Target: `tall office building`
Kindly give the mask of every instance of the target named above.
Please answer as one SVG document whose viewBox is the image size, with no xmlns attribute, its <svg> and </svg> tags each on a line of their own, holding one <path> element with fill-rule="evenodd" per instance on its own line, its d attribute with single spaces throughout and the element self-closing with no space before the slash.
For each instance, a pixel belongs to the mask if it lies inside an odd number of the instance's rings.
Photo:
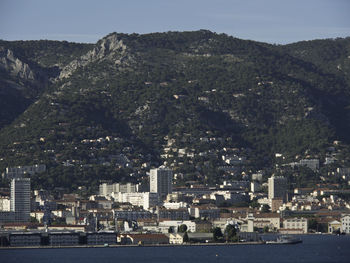
<svg viewBox="0 0 350 263">
<path fill-rule="evenodd" d="M 167 194 L 172 193 L 172 179 L 173 175 L 172 170 L 167 168 L 163 166 L 161 166 L 161 167 L 153 169 L 150 170 L 150 192 L 153 193 L 158 193 L 161 198 L 164 199 L 166 198 Z"/>
<path fill-rule="evenodd" d="M 20 222 L 28 222 L 30 218 L 31 199 L 30 184 L 30 179 L 28 178 L 15 178 L 17 179 L 12 179 L 11 184 L 11 196 L 10 205 L 11 211 L 15 212 L 15 221 Z"/>
<path fill-rule="evenodd" d="M 287 180 L 285 177 L 281 176 L 273 176 L 269 178 L 268 179 L 268 198 L 271 200 L 275 198 L 281 198 L 285 201 L 286 201 L 287 193 Z"/>
</svg>

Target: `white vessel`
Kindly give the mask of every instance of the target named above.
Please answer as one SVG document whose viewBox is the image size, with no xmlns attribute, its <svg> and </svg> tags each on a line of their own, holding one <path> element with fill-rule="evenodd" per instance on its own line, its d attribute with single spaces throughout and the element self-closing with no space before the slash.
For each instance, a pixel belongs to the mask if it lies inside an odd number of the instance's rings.
<svg viewBox="0 0 350 263">
<path fill-rule="evenodd" d="M 298 238 L 291 236 L 278 236 L 276 240 L 272 241 L 266 241 L 266 244 L 293 244 L 302 243 L 302 240 L 299 238 Z"/>
</svg>

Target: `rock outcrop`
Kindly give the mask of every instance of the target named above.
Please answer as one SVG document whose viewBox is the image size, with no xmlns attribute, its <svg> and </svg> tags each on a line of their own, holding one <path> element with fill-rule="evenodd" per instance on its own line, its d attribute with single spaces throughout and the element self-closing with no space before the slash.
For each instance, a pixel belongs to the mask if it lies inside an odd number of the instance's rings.
<svg viewBox="0 0 350 263">
<path fill-rule="evenodd" d="M 116 33 L 114 33 L 104 38 L 95 45 L 97 46 L 78 59 L 74 60 L 63 68 L 58 78 L 61 79 L 69 77 L 77 68 L 88 65 L 89 63 L 94 62 L 99 60 L 103 61 L 104 60 L 109 60 L 114 62 L 114 64 L 119 65 L 126 59 L 131 58 L 127 51 L 127 47 L 120 38 L 119 40 Z"/>
<path fill-rule="evenodd" d="M 10 74 L 11 76 L 18 77 L 24 80 L 29 81 L 34 81 L 35 79 L 35 74 L 28 64 L 23 62 L 19 58 L 15 56 L 12 50 L 4 48 L 5 47 L 0 47 L 0 68 L 4 70 Z"/>
</svg>

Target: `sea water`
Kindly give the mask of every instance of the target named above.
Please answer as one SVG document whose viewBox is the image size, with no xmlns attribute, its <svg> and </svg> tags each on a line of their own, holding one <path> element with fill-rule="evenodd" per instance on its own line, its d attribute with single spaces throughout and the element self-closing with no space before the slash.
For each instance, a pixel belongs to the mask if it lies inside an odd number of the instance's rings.
<svg viewBox="0 0 350 263">
<path fill-rule="evenodd" d="M 346 263 L 350 263 L 350 236 L 320 235 L 305 235 L 301 236 L 303 243 L 291 245 L 250 245 L 210 246 L 138 247 L 80 248 L 59 248 L 55 249 L 51 248 L 35 249 L 4 249 L 0 250 L 0 262 L 8 263 L 33 262 L 39 263 L 43 262 L 58 263 L 72 262 L 77 263 L 81 262 L 88 263 L 121 262 L 126 263 L 147 262 L 151 263 L 166 262 L 182 263 L 183 262 L 199 263 L 214 262 L 267 262 L 271 263 L 276 262 L 315 262 L 319 263 L 323 262 L 328 263 L 337 262 Z"/>
</svg>

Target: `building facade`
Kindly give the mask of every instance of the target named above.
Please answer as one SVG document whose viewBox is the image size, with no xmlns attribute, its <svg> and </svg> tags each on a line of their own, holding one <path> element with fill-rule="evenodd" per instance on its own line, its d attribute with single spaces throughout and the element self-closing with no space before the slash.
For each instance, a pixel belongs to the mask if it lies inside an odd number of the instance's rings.
<svg viewBox="0 0 350 263">
<path fill-rule="evenodd" d="M 95 233 L 87 233 L 86 236 L 87 245 L 104 245 L 106 244 L 111 245 L 115 245 L 117 240 L 116 235 L 116 233 L 110 232 L 97 232 L 99 233 L 93 232 Z"/>
<path fill-rule="evenodd" d="M 30 190 L 31 188 L 30 183 L 30 179 L 28 178 L 15 178 L 17 179 L 12 179 L 11 184 L 11 196 L 10 205 L 11 211 L 15 212 L 15 221 L 20 222 L 28 222 L 30 218 L 31 206 L 31 194 Z"/>
<path fill-rule="evenodd" d="M 283 224 L 283 228 L 286 229 L 297 229 L 302 230 L 302 234 L 303 232 L 304 234 L 308 232 L 308 220 L 305 218 L 287 218 L 289 219 L 284 219 Z"/>
<path fill-rule="evenodd" d="M 138 192 L 138 185 L 130 183 L 123 184 L 117 183 L 111 184 L 105 183 L 103 183 L 99 185 L 99 195 L 104 196 L 111 195 L 113 192 L 118 193 L 131 193 Z"/>
<path fill-rule="evenodd" d="M 0 197 L 0 211 L 10 211 L 10 198 L 6 197 Z"/>
<path fill-rule="evenodd" d="M 60 232 L 58 233 L 50 233 L 49 236 L 49 244 L 52 246 L 74 246 L 79 244 L 79 233 L 67 232 Z"/>
<path fill-rule="evenodd" d="M 268 179 L 268 198 L 271 200 L 275 198 L 282 198 L 284 202 L 285 200 L 286 202 L 287 190 L 287 180 L 285 177 L 281 176 L 273 176 L 269 178 Z"/>
<path fill-rule="evenodd" d="M 349 234 L 350 232 L 350 214 L 345 214 L 343 215 L 342 215 L 341 219 L 341 223 L 342 229 L 341 227 L 342 232 L 347 233 L 345 234 Z"/>
<path fill-rule="evenodd" d="M 155 169 L 151 169 L 150 172 L 150 192 L 159 194 L 159 196 L 163 199 L 165 199 L 168 194 L 173 192 L 172 191 L 172 179 L 173 175 L 172 170 L 167 168 L 163 166 L 160 167 Z"/>
<path fill-rule="evenodd" d="M 328 223 L 328 233 L 332 234 L 333 233 L 337 231 L 340 231 L 341 233 L 342 226 L 341 222 L 338 221 L 338 220 L 334 220 Z"/>
<path fill-rule="evenodd" d="M 135 193 L 113 193 L 112 197 L 118 202 L 123 203 L 129 203 L 135 206 L 139 206 L 146 210 L 157 205 L 159 200 L 158 195 L 157 193 L 143 192 L 139 192 Z"/>
<path fill-rule="evenodd" d="M 11 246 L 17 247 L 34 246 L 40 246 L 41 244 L 41 234 L 39 233 L 24 232 L 21 232 L 17 233 L 11 233 L 9 236 L 10 247 Z"/>
<path fill-rule="evenodd" d="M 153 214 L 148 211 L 142 210 L 114 210 L 114 218 L 117 219 L 124 219 L 130 221 L 136 221 L 140 219 L 151 219 Z"/>
</svg>

